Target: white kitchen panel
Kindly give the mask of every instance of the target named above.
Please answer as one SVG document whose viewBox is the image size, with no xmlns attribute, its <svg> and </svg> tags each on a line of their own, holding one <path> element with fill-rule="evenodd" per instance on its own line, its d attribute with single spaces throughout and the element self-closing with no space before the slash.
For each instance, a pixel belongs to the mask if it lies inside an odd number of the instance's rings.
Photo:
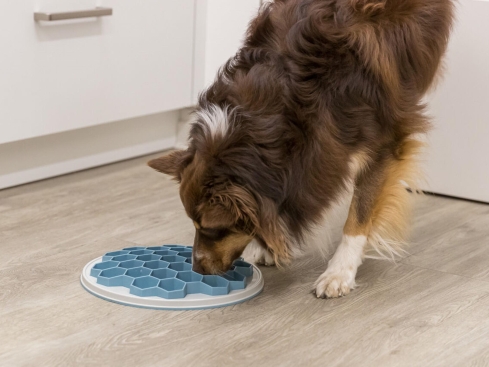
<svg viewBox="0 0 489 367">
<path fill-rule="evenodd" d="M 445 77 L 430 99 L 430 113 L 434 117 L 435 127 L 429 138 L 430 147 L 426 170 L 428 177 L 428 185 L 426 189 L 437 193 L 470 199 L 489 202 L 489 21 L 489 2 L 468 0 L 461 0 L 457 6 L 457 20 L 447 54 Z"/>
<path fill-rule="evenodd" d="M 0 13 L 4 15 L 2 19 L 0 70 L 0 144 L 43 135 L 190 106 L 192 102 L 193 45 L 195 0 L 105 0 L 101 1 L 77 0 L 30 0 L 26 1 L 0 1 Z M 36 11 L 67 11 L 93 8 L 97 6 L 113 7 L 113 16 L 52 22 L 35 22 L 32 15 Z"/>
<path fill-rule="evenodd" d="M 195 73 L 193 99 L 196 102 L 198 93 L 207 86 L 212 83 L 219 69 L 230 57 L 234 56 L 242 44 L 246 31 L 251 20 L 257 15 L 260 4 L 260 0 L 197 0 L 196 32 Z"/>
</svg>

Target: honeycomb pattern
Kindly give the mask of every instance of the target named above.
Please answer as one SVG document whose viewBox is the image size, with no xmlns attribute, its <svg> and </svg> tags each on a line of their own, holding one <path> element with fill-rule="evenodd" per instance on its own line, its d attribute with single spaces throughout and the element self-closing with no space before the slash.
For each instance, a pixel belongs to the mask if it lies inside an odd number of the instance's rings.
<svg viewBox="0 0 489 367">
<path fill-rule="evenodd" d="M 130 293 L 142 297 L 158 296 L 167 299 L 185 298 L 188 294 L 200 293 L 212 296 L 225 295 L 234 290 L 244 289 L 253 274 L 253 266 L 242 259 L 236 260 L 230 270 L 222 275 L 202 275 L 192 271 L 192 247 L 177 245 L 164 245 L 153 247 L 131 247 L 105 254 L 102 258 L 102 262 L 95 264 L 90 271 L 90 275 L 97 279 L 97 283 L 107 286 L 123 286 L 129 288 Z"/>
</svg>

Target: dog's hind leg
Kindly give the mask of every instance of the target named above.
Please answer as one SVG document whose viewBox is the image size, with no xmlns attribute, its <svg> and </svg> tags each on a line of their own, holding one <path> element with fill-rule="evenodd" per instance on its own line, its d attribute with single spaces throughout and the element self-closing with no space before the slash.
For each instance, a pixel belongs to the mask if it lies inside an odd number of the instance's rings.
<svg viewBox="0 0 489 367">
<path fill-rule="evenodd" d="M 328 264 L 327 270 L 321 275 L 315 284 L 315 292 L 318 298 L 333 298 L 347 295 L 355 286 L 355 279 L 358 268 L 362 263 L 366 253 L 371 250 L 379 257 L 393 259 L 404 252 L 402 247 L 407 231 L 411 197 L 405 186 L 415 187 L 416 174 L 415 159 L 422 144 L 413 140 L 406 140 L 397 151 L 395 155 L 391 154 L 379 158 L 362 170 L 356 178 L 353 198 L 350 207 L 347 221 L 344 228 L 342 241 Z"/>
</svg>

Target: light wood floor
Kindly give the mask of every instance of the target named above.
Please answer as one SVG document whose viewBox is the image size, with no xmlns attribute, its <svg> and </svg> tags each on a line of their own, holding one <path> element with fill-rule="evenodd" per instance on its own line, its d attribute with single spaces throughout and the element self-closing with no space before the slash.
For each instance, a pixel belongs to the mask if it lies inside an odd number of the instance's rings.
<svg viewBox="0 0 489 367">
<path fill-rule="evenodd" d="M 325 260 L 311 252 L 283 272 L 273 268 L 263 269 L 266 284 L 263 293 L 251 301 L 228 308 L 199 311 L 156 311 L 133 308 L 106 302 L 87 293 L 79 283 L 80 271 L 87 262 L 110 250 L 136 244 L 193 243 L 193 225 L 186 218 L 180 203 L 176 184 L 145 167 L 143 158 L 99 168 L 0 192 L 0 366 L 69 366 L 78 365 L 113 366 L 467 366 L 489 365 L 489 205 L 433 197 L 422 198 L 417 206 L 410 256 L 397 263 L 369 260 L 360 268 L 358 278 L 359 288 L 347 297 L 334 300 L 318 300 L 310 294 L 312 282 L 325 270 Z"/>
</svg>

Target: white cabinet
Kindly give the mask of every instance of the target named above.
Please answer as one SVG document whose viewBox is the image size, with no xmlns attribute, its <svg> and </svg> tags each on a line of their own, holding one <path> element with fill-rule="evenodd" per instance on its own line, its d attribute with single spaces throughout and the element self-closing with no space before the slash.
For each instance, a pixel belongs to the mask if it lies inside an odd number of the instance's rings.
<svg viewBox="0 0 489 367">
<path fill-rule="evenodd" d="M 0 1 L 0 12 L 3 16 L 0 35 L 0 171 L 0 189 L 174 147 L 177 140 L 178 125 L 188 128 L 182 120 L 181 109 L 195 104 L 197 94 L 213 80 L 219 67 L 239 49 L 249 22 L 258 10 L 260 0 L 29 0 L 9 1 Z M 53 22 L 33 22 L 33 12 L 59 12 L 92 9 L 98 6 L 112 8 L 113 16 Z M 182 141 L 186 142 L 186 133 L 181 131 Z"/>
<path fill-rule="evenodd" d="M 213 81 L 219 68 L 231 57 L 237 52 L 244 39 L 246 31 L 250 22 L 257 14 L 261 1 L 259 0 L 197 0 L 195 70 L 194 92 L 193 98 L 196 102 L 198 93 Z"/>
<path fill-rule="evenodd" d="M 2 27 L 0 42 L 0 144 L 43 135 L 185 107 L 192 104 L 192 87 L 194 32 L 195 0 L 101 0 L 25 0 L 21 1 L 1 1 Z M 113 16 L 53 22 L 33 22 L 34 11 L 67 11 L 93 8 L 97 6 L 113 7 Z"/>
<path fill-rule="evenodd" d="M 430 112 L 435 118 L 435 128 L 429 137 L 430 152 L 426 170 L 428 175 L 428 190 L 438 193 L 476 200 L 489 202 L 489 39 L 489 2 L 481 1 L 461 0 L 457 6 L 457 20 L 448 50 L 445 76 L 442 83 L 431 97 Z"/>
</svg>

